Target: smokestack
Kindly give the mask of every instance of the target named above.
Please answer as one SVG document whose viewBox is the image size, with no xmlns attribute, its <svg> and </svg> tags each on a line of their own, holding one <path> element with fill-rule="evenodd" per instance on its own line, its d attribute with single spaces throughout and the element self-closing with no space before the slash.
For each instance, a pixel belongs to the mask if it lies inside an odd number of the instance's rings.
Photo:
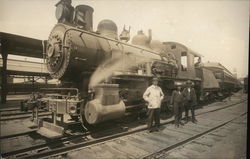
<svg viewBox="0 0 250 159">
<path fill-rule="evenodd" d="M 83 25 L 85 30 L 90 31 L 94 30 L 93 29 L 93 15 L 94 9 L 91 7 L 87 5 L 79 5 L 75 7 L 75 20 L 78 25 Z"/>
</svg>

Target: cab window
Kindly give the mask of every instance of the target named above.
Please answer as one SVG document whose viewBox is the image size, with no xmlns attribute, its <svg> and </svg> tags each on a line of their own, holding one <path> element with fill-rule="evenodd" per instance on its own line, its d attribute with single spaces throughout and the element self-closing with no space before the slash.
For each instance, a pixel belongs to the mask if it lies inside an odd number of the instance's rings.
<svg viewBox="0 0 250 159">
<path fill-rule="evenodd" d="M 182 52 L 181 55 L 181 70 L 183 71 L 187 71 L 187 53 L 186 52 Z"/>
</svg>

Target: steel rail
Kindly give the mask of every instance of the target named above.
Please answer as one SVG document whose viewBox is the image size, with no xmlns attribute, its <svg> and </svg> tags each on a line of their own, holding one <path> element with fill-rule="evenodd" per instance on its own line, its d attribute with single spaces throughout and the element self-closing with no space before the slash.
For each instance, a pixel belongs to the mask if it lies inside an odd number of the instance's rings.
<svg viewBox="0 0 250 159">
<path fill-rule="evenodd" d="M 17 111 L 21 109 L 19 108 L 8 108 L 4 109 L 0 109 L 0 112 L 4 112 L 13 111 Z"/>
<path fill-rule="evenodd" d="M 32 117 L 32 113 L 30 114 L 28 114 L 20 116 L 14 115 L 13 117 L 9 116 L 8 117 L 6 116 L 3 118 L 1 115 L 0 120 L 1 121 L 15 120 L 22 119 L 26 119 Z M 50 116 L 52 114 L 50 112 L 46 113 L 48 112 L 45 112 L 42 114 L 37 115 L 40 117 L 46 116 Z"/>
<path fill-rule="evenodd" d="M 12 116 L 19 115 L 32 114 L 32 111 L 26 111 L 28 112 L 22 111 L 18 112 L 10 113 L 6 113 L 0 112 L 0 115 L 1 117 L 6 116 Z M 43 110 L 39 110 L 39 113 L 48 112 L 48 111 Z M 8 110 L 7 112 L 9 112 Z"/>
<path fill-rule="evenodd" d="M 35 130 L 32 130 L 20 133 L 16 134 L 4 135 L 6 136 L 0 136 L 1 141 L 3 139 L 4 139 L 16 137 L 21 136 L 28 135 L 36 132 L 37 129 L 33 129 Z"/>
</svg>

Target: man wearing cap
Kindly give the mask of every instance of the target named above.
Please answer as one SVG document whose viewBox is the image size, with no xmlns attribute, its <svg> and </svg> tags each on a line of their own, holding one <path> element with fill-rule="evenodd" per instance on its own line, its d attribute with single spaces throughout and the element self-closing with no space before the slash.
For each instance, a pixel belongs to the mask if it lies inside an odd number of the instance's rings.
<svg viewBox="0 0 250 159">
<path fill-rule="evenodd" d="M 202 65 L 201 62 L 201 57 L 199 57 L 198 60 L 194 65 L 196 67 L 200 67 Z"/>
<path fill-rule="evenodd" d="M 183 96 L 181 90 L 181 86 L 179 85 L 177 85 L 177 90 L 174 90 L 172 93 L 171 99 L 170 101 L 170 105 L 173 105 L 174 110 L 175 122 L 174 120 L 175 127 L 179 127 L 180 123 L 182 125 L 184 124 L 181 122 L 183 107 Z"/>
<path fill-rule="evenodd" d="M 160 111 L 161 101 L 163 100 L 164 96 L 164 95 L 161 88 L 158 85 L 158 78 L 153 78 L 153 84 L 147 88 L 143 95 L 144 100 L 148 102 L 148 116 L 149 114 L 148 121 L 148 128 L 149 132 L 152 132 L 152 129 L 153 121 L 155 121 L 155 126 L 156 124 L 157 130 L 158 130 L 160 126 Z"/>
<path fill-rule="evenodd" d="M 197 121 L 195 117 L 195 106 L 197 103 L 197 99 L 196 94 L 194 88 L 192 88 L 192 82 L 189 80 L 186 82 L 187 86 L 183 91 L 182 93 L 184 98 L 184 101 L 185 105 L 184 103 L 185 115 L 185 121 L 186 119 L 185 123 L 189 122 L 188 121 L 188 117 L 189 109 L 191 109 L 192 118 L 192 122 L 195 123 L 197 123 Z"/>
</svg>

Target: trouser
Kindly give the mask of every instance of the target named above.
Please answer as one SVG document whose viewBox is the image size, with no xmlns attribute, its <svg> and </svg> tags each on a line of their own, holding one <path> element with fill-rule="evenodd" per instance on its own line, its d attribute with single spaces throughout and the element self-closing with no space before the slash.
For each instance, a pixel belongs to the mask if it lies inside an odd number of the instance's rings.
<svg viewBox="0 0 250 159">
<path fill-rule="evenodd" d="M 177 102 L 179 103 L 174 103 L 174 109 L 175 123 L 177 126 L 179 124 L 182 117 L 183 107 L 181 102 Z"/>
<path fill-rule="evenodd" d="M 191 110 L 192 120 L 196 119 L 195 118 L 195 105 L 193 105 L 192 101 L 188 101 L 185 106 L 185 116 L 186 120 L 188 120 L 189 108 Z"/>
<path fill-rule="evenodd" d="M 160 108 L 155 108 L 157 109 L 149 109 L 148 112 L 148 116 L 149 114 L 148 119 L 148 129 L 151 129 L 153 124 L 153 121 L 155 121 L 155 124 L 158 128 L 160 125 Z"/>
</svg>

